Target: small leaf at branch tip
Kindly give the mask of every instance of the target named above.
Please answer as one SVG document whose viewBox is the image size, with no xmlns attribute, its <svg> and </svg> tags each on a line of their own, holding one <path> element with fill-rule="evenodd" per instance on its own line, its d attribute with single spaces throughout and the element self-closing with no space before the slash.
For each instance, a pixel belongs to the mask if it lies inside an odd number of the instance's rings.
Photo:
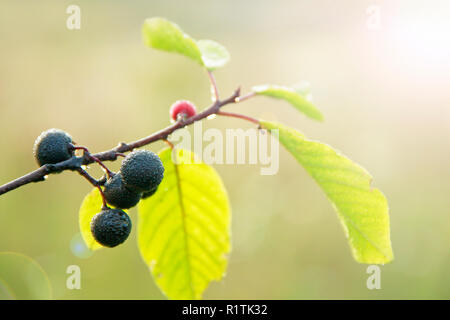
<svg viewBox="0 0 450 320">
<path fill-rule="evenodd" d="M 230 60 L 230 55 L 224 46 L 212 40 L 201 40 L 197 41 L 184 32 L 177 24 L 173 23 L 166 19 L 158 17 L 146 19 L 142 31 L 145 44 L 149 47 L 170 52 L 178 53 L 188 57 L 197 62 L 208 70 L 213 70 L 224 66 Z"/>
<path fill-rule="evenodd" d="M 186 56 L 197 62 L 203 66 L 203 63 L 201 53 L 194 39 L 192 39 L 189 35 L 185 34 L 177 24 L 173 23 L 166 19 L 159 17 L 146 19 L 142 30 L 145 44 L 149 47 L 165 51 L 178 53 Z"/>
<path fill-rule="evenodd" d="M 201 53 L 203 62 L 206 68 L 211 71 L 218 68 L 222 67 L 227 64 L 230 59 L 230 55 L 226 48 L 220 44 L 214 41 L 210 40 L 201 40 L 196 41 Z"/>
</svg>

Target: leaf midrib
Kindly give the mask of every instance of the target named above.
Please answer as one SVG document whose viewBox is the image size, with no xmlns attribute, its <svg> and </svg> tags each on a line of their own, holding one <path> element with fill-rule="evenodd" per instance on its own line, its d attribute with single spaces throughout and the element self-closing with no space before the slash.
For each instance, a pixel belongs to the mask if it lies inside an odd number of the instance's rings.
<svg viewBox="0 0 450 320">
<path fill-rule="evenodd" d="M 190 260 L 190 252 L 188 242 L 188 240 L 186 222 L 186 214 L 185 207 L 183 201 L 183 195 L 181 185 L 181 179 L 180 177 L 178 165 L 175 163 L 173 163 L 177 183 L 177 187 L 180 207 L 181 217 L 184 235 L 185 248 L 187 261 L 188 272 L 189 278 L 188 282 L 191 293 L 191 297 L 193 298 L 195 297 L 194 290 L 192 286 L 192 268 L 189 258 Z"/>
</svg>

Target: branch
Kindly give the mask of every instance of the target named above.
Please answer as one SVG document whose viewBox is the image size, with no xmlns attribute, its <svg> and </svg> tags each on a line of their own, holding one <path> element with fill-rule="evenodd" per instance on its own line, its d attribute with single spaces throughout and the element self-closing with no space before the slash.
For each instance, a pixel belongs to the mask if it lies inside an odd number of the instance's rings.
<svg viewBox="0 0 450 320">
<path fill-rule="evenodd" d="M 118 156 L 123 156 L 123 153 L 131 151 L 159 140 L 166 140 L 170 134 L 179 129 L 206 118 L 211 115 L 219 112 L 220 108 L 228 104 L 236 103 L 240 95 L 240 88 L 238 88 L 230 97 L 224 100 L 216 100 L 211 106 L 199 113 L 191 117 L 184 120 L 182 119 L 177 122 L 151 135 L 136 141 L 128 143 L 122 143 L 113 149 L 88 156 L 83 156 L 79 157 L 75 156 L 65 161 L 55 164 L 48 164 L 43 166 L 38 169 L 8 183 L 0 187 L 0 195 L 4 194 L 10 191 L 30 183 L 45 181 L 47 175 L 61 172 L 66 170 L 77 171 L 86 178 L 87 176 L 80 171 L 82 165 L 86 165 L 100 161 L 115 161 Z"/>
<path fill-rule="evenodd" d="M 28 174 L 10 182 L 0 187 L 0 195 L 32 182 L 36 182 L 45 181 L 47 175 L 55 173 L 59 173 L 66 170 L 78 170 L 83 163 L 83 158 L 79 157 L 73 157 L 57 164 L 47 164 L 32 172 Z"/>
<path fill-rule="evenodd" d="M 232 117 L 242 119 L 256 124 L 260 125 L 260 121 L 252 117 L 246 116 L 246 115 L 229 112 L 226 112 L 220 111 L 216 113 L 218 114 L 216 115 Z"/>
</svg>

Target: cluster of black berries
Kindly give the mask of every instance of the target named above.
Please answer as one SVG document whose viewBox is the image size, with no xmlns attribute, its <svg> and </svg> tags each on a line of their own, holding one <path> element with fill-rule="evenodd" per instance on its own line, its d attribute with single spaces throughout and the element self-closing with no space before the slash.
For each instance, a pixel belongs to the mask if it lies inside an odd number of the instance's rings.
<svg viewBox="0 0 450 320">
<path fill-rule="evenodd" d="M 153 152 L 146 150 L 140 150 L 129 153 L 123 161 L 119 172 L 111 175 L 104 185 L 103 193 L 107 203 L 117 209 L 105 208 L 94 216 L 91 222 L 91 230 L 94 237 L 101 245 L 108 247 L 114 247 L 124 242 L 128 237 L 132 226 L 130 218 L 122 209 L 128 209 L 135 206 L 142 198 L 147 198 L 155 193 L 164 176 L 164 167 L 159 157 Z M 56 129 L 50 129 L 39 136 L 36 140 L 34 147 L 34 154 L 39 165 L 54 164 L 70 159 L 74 154 L 74 148 L 72 139 L 66 132 Z"/>
<path fill-rule="evenodd" d="M 107 203 L 119 209 L 112 209 L 108 208 L 104 209 L 93 218 L 91 222 L 91 230 L 94 237 L 100 244 L 109 247 L 117 246 L 126 240 L 131 230 L 131 221 L 127 214 L 122 209 L 128 209 L 135 206 L 139 202 L 141 198 L 145 198 L 155 193 L 164 176 L 164 167 L 159 157 L 153 152 L 146 150 L 139 150 L 131 153 L 124 159 L 119 172 L 111 176 L 104 185 L 104 195 Z"/>
</svg>

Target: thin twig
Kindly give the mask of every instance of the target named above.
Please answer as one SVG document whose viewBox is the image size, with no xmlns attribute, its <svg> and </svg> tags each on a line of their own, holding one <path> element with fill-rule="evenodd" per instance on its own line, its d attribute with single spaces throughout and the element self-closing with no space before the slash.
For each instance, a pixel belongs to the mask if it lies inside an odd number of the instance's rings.
<svg viewBox="0 0 450 320">
<path fill-rule="evenodd" d="M 232 117 L 242 119 L 259 125 L 260 124 L 259 120 L 256 119 L 246 115 L 229 112 L 226 112 L 220 111 L 216 113 L 218 114 L 216 115 Z"/>
<path fill-rule="evenodd" d="M 102 208 L 104 209 L 108 207 L 107 204 L 105 196 L 101 187 L 101 183 L 90 175 L 89 174 L 87 171 L 81 168 L 78 168 L 77 170 L 79 174 L 88 180 L 94 187 L 98 188 L 99 191 L 101 195 L 103 204 Z"/>
<path fill-rule="evenodd" d="M 174 149 L 174 147 L 173 143 L 166 139 L 163 139 L 164 142 L 172 149 Z"/>
<path fill-rule="evenodd" d="M 100 160 L 91 154 L 87 147 L 81 146 L 72 146 L 73 149 L 78 150 L 83 150 L 85 159 L 86 158 L 92 160 L 100 165 L 104 170 L 109 178 L 113 176 L 115 174 L 108 168 L 107 168 L 105 164 Z"/>
</svg>

